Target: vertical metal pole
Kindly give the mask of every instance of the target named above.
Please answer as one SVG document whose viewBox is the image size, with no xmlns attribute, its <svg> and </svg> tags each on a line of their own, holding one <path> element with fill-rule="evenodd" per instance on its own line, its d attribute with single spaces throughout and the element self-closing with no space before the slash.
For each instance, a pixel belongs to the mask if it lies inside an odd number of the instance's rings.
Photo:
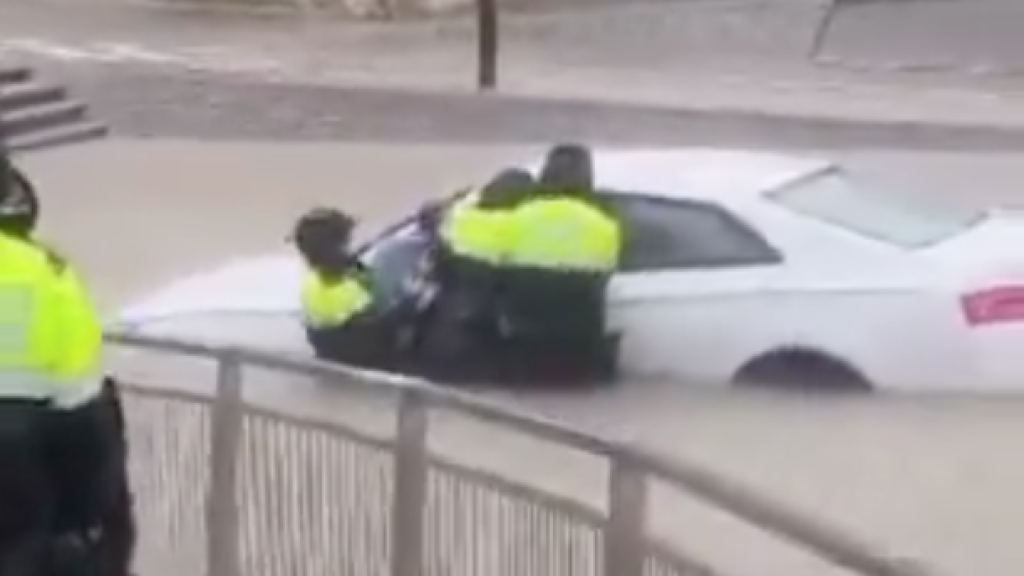
<svg viewBox="0 0 1024 576">
<path fill-rule="evenodd" d="M 476 0 L 477 26 L 477 87 L 479 91 L 485 91 L 494 90 L 497 86 L 498 78 L 499 34 L 500 30 L 497 0 Z"/>
<path fill-rule="evenodd" d="M 0 196 L 6 196 L 8 192 L 7 187 L 13 184 L 12 164 L 10 158 L 6 120 L 3 116 L 4 112 L 4 108 L 0 106 Z M 0 91 L 6 90 L 5 83 L 0 78 Z M 0 75 L 4 74 L 4 69 L 0 66 Z"/>
<path fill-rule="evenodd" d="M 244 408 L 243 399 L 242 362 L 236 354 L 230 353 L 219 358 L 216 394 L 212 405 L 209 458 L 210 482 L 206 502 L 207 554 L 207 576 L 241 576 L 239 564 L 239 531 L 237 490 Z"/>
<path fill-rule="evenodd" d="M 836 16 L 841 8 L 841 4 L 842 0 L 831 0 L 824 6 L 824 11 L 815 29 L 808 52 L 808 56 L 810 60 L 817 60 L 827 40 Z"/>
<path fill-rule="evenodd" d="M 394 489 L 392 506 L 392 543 L 391 576 L 419 576 L 423 573 L 424 545 L 424 515 L 427 489 L 429 413 L 426 400 L 422 392 L 414 390 L 404 390 L 399 399 L 398 427 L 395 443 L 394 476 Z"/>
<path fill-rule="evenodd" d="M 646 528 L 648 490 L 646 472 L 635 465 L 627 455 L 619 453 L 612 459 L 608 490 L 609 519 L 604 532 L 604 576 L 625 576 L 642 574 L 646 556 Z"/>
</svg>

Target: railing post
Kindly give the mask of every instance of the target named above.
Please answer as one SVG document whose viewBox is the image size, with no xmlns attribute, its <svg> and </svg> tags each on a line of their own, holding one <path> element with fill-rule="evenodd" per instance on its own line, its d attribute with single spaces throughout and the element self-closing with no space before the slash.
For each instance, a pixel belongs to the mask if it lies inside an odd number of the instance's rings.
<svg viewBox="0 0 1024 576">
<path fill-rule="evenodd" d="M 397 433 L 395 441 L 394 486 L 392 516 L 392 543 L 391 576 L 420 576 L 422 572 L 424 539 L 424 513 L 426 502 L 428 462 L 428 438 L 429 416 L 427 402 L 422 391 L 407 388 L 400 395 L 399 403 Z"/>
<path fill-rule="evenodd" d="M 635 464 L 628 454 L 617 453 L 612 460 L 608 486 L 608 497 L 609 517 L 604 532 L 604 576 L 622 576 L 642 574 L 646 558 L 647 510 L 648 484 L 646 471 Z"/>
<path fill-rule="evenodd" d="M 477 87 L 479 91 L 486 91 L 495 89 L 498 81 L 498 61 L 500 26 L 498 12 L 497 0 L 476 0 L 477 26 Z"/>
<path fill-rule="evenodd" d="M 210 483 L 206 501 L 207 548 L 207 576 L 240 576 L 239 557 L 239 528 L 237 498 L 237 484 L 244 410 L 243 400 L 242 362 L 235 352 L 219 357 L 217 387 L 211 414 L 209 459 Z"/>
<path fill-rule="evenodd" d="M 814 30 L 808 49 L 808 58 L 813 61 L 818 59 L 828 39 L 828 37 L 837 16 L 842 8 L 842 0 L 829 0 L 824 7 L 820 18 Z"/>
</svg>

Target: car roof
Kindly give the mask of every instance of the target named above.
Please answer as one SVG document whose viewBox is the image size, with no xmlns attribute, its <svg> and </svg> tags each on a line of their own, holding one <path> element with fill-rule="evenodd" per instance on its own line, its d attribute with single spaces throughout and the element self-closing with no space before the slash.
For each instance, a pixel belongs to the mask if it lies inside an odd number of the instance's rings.
<svg viewBox="0 0 1024 576">
<path fill-rule="evenodd" d="M 787 184 L 836 167 L 834 163 L 821 159 L 758 151 L 705 148 L 681 148 L 653 150 L 593 150 L 596 187 L 629 194 L 660 196 L 672 199 L 724 200 L 758 196 Z M 541 160 L 528 165 L 533 172 L 539 169 Z"/>
</svg>

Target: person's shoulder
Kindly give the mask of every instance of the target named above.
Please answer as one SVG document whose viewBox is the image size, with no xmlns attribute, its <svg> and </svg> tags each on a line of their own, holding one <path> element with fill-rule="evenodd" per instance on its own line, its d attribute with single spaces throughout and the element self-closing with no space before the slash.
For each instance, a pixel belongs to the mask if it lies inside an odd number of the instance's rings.
<svg viewBox="0 0 1024 576">
<path fill-rule="evenodd" d="M 34 250 L 39 257 L 42 263 L 47 267 L 50 272 L 59 276 L 74 272 L 74 269 L 70 261 L 60 250 L 48 243 L 36 240 L 25 241 L 26 246 Z"/>
<path fill-rule="evenodd" d="M 57 272 L 64 272 L 70 268 L 70 262 L 59 249 L 47 243 L 38 242 L 32 242 L 44 258 L 47 264 Z"/>
</svg>

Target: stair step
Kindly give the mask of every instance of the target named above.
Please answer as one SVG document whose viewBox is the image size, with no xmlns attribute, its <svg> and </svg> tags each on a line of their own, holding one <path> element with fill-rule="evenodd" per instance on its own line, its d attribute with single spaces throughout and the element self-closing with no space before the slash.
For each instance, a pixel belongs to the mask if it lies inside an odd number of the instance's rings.
<svg viewBox="0 0 1024 576">
<path fill-rule="evenodd" d="M 22 67 L 0 67 L 0 86 L 29 81 L 33 75 L 28 68 Z"/>
<path fill-rule="evenodd" d="M 107 128 L 101 124 L 89 121 L 84 121 L 33 132 L 11 138 L 5 143 L 9 151 L 16 152 L 25 152 L 102 139 L 108 132 Z"/>
<path fill-rule="evenodd" d="M 38 80 L 32 69 L 25 66 L 0 66 L 0 146 L 16 152 L 24 152 L 103 138 L 108 132 L 107 127 L 90 119 L 85 104 L 71 97 L 67 89 L 61 86 Z"/>
<path fill-rule="evenodd" d="M 58 86 L 33 82 L 16 83 L 9 86 L 0 91 L 0 113 L 13 112 L 20 108 L 64 101 L 68 95 L 66 90 Z"/>
<path fill-rule="evenodd" d="M 83 103 L 73 100 L 66 100 L 53 103 L 23 108 L 4 113 L 0 119 L 0 134 L 6 138 L 12 138 L 18 135 L 52 128 L 85 120 L 86 107 Z"/>
</svg>

